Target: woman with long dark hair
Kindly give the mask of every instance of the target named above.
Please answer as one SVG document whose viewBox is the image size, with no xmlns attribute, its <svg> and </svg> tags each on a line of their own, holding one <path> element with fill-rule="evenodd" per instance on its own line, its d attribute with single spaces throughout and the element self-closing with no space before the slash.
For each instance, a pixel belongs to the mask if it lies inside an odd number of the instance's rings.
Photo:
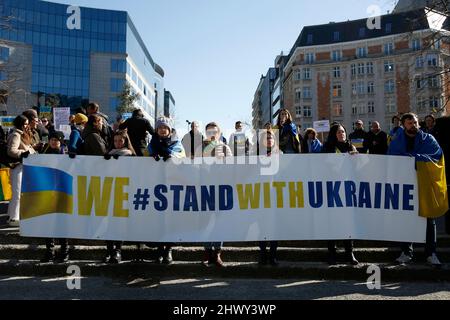
<svg viewBox="0 0 450 320">
<path fill-rule="evenodd" d="M 329 135 L 327 140 L 323 147 L 323 153 L 343 153 L 356 154 L 358 153 L 356 149 L 347 138 L 347 132 L 344 126 L 340 124 L 336 124 L 331 127 Z M 358 265 L 359 263 L 356 259 L 353 253 L 353 240 L 345 240 L 344 243 L 346 255 L 346 261 L 353 265 Z M 328 249 L 329 253 L 328 262 L 331 265 L 335 265 L 337 262 L 336 241 L 328 241 Z"/>
<path fill-rule="evenodd" d="M 281 151 L 285 154 L 291 154 L 300 153 L 300 143 L 296 126 L 292 121 L 292 117 L 290 113 L 287 109 L 280 109 L 277 124 L 274 129 L 279 131 L 279 147 Z"/>
</svg>

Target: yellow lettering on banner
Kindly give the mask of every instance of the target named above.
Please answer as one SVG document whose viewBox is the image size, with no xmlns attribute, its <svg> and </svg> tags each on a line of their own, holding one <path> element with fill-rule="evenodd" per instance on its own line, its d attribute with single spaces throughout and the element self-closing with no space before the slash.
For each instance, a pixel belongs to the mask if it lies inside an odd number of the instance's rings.
<svg viewBox="0 0 450 320">
<path fill-rule="evenodd" d="M 290 208 L 304 208 L 304 199 L 303 182 L 296 182 L 298 183 L 293 182 L 289 182 L 290 205 Z"/>
<path fill-rule="evenodd" d="M 90 216 L 92 211 L 92 207 L 95 202 L 95 216 L 108 216 L 108 211 L 111 195 L 113 179 L 112 177 L 106 177 L 104 181 L 103 188 L 103 193 L 101 190 L 101 177 L 91 177 L 89 188 L 86 195 L 87 185 L 87 176 L 78 176 L 78 209 L 79 215 L 86 216 Z"/>
<path fill-rule="evenodd" d="M 284 201 L 283 190 L 286 186 L 286 182 L 273 182 L 273 186 L 276 190 L 277 194 L 277 208 L 284 208 Z"/>
<path fill-rule="evenodd" d="M 264 183 L 264 208 L 269 209 L 267 208 L 271 208 L 271 184 L 269 183 Z"/>
<path fill-rule="evenodd" d="M 248 210 L 249 206 L 249 202 L 250 204 L 251 209 L 259 209 L 260 205 L 260 195 L 261 187 L 260 183 L 256 183 L 253 191 L 253 185 L 251 184 L 246 184 L 245 187 L 245 192 L 244 189 L 244 185 L 240 184 L 237 185 L 237 188 L 239 204 L 241 210 Z"/>
<path fill-rule="evenodd" d="M 129 197 L 129 194 L 123 191 L 124 187 L 129 185 L 129 178 L 116 178 L 114 192 L 114 217 L 124 218 L 128 218 L 129 216 L 129 210 L 123 208 L 123 203 L 124 201 L 128 201 Z"/>
</svg>

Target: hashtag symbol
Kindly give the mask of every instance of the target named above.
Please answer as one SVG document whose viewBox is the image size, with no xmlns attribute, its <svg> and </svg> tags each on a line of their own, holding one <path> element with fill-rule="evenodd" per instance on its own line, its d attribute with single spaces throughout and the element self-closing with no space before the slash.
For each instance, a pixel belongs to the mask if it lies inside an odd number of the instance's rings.
<svg viewBox="0 0 450 320">
<path fill-rule="evenodd" d="M 140 210 L 139 208 L 142 207 L 141 211 L 142 210 L 145 211 L 150 202 L 149 201 L 150 196 L 149 194 L 149 190 L 147 189 L 144 190 L 144 193 L 142 193 L 142 189 L 138 189 L 136 194 L 134 195 L 134 199 L 135 199 L 133 203 L 135 207 L 135 211 Z"/>
</svg>

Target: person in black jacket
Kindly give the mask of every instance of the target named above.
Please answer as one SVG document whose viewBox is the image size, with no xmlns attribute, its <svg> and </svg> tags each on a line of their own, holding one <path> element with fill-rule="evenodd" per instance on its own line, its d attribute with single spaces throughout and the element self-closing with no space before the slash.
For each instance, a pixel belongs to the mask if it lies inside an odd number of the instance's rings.
<svg viewBox="0 0 450 320">
<path fill-rule="evenodd" d="M 154 129 L 148 120 L 144 118 L 143 110 L 137 109 L 133 113 L 131 118 L 126 120 L 125 122 L 119 125 L 119 129 L 123 130 L 127 129 L 133 147 L 138 157 L 142 157 L 147 147 L 146 138 L 148 132 L 152 137 L 155 133 Z"/>
<path fill-rule="evenodd" d="M 372 124 L 371 131 L 368 132 L 364 144 L 365 148 L 369 150 L 369 154 L 382 155 L 386 155 L 388 148 L 388 137 L 386 133 L 382 131 L 379 123 L 375 121 Z"/>
<path fill-rule="evenodd" d="M 362 120 L 358 120 L 355 124 L 355 130 L 349 135 L 349 139 L 350 141 L 356 148 L 359 153 L 367 153 L 367 149 L 365 146 L 365 141 L 367 138 L 367 134 L 364 129 L 364 124 Z"/>
<path fill-rule="evenodd" d="M 357 150 L 347 138 L 346 130 L 344 126 L 337 124 L 331 127 L 327 142 L 323 145 L 323 153 L 343 153 L 358 154 Z M 356 259 L 353 253 L 353 240 L 345 240 L 344 243 L 346 254 L 346 261 L 353 265 L 358 265 L 359 263 Z M 328 241 L 328 249 L 329 253 L 328 262 L 331 265 L 335 265 L 337 262 L 336 241 Z"/>
</svg>

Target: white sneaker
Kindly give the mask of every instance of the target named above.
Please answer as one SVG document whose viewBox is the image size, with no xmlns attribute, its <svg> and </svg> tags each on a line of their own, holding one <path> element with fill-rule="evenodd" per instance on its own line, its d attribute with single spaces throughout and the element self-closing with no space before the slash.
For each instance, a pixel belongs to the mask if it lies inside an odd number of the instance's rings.
<svg viewBox="0 0 450 320">
<path fill-rule="evenodd" d="M 406 264 L 411 262 L 412 261 L 412 257 L 407 255 L 404 253 L 402 253 L 400 257 L 397 259 L 395 260 L 399 263 L 402 264 Z"/>
<path fill-rule="evenodd" d="M 433 255 L 427 258 L 427 263 L 434 266 L 441 266 L 441 263 L 438 258 L 436 254 L 431 254 Z"/>
<path fill-rule="evenodd" d="M 19 227 L 19 222 L 18 220 L 14 220 L 8 219 L 8 221 L 7 222 L 10 227 Z"/>
</svg>

